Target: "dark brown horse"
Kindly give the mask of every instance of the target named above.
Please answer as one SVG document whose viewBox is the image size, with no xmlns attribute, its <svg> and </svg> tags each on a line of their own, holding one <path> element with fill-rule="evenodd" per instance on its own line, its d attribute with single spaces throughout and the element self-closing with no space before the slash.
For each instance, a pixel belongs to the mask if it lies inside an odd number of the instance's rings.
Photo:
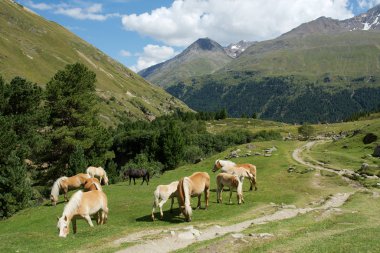
<svg viewBox="0 0 380 253">
<path fill-rule="evenodd" d="M 142 185 L 145 180 L 147 184 L 148 185 L 150 177 L 149 171 L 145 169 L 131 169 L 131 168 L 124 172 L 124 178 L 127 179 L 129 178 L 129 184 L 131 184 L 131 180 L 133 179 L 135 185 L 136 184 L 135 179 L 138 178 L 143 178 L 143 180 L 141 184 Z"/>
</svg>

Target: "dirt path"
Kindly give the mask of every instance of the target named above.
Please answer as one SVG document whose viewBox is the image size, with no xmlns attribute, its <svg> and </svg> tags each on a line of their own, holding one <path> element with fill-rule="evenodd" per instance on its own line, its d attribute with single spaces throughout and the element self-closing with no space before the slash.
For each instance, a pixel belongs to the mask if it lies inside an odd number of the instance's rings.
<svg viewBox="0 0 380 253">
<path fill-rule="evenodd" d="M 213 239 L 224 235 L 228 233 L 239 233 L 254 225 L 264 224 L 270 222 L 293 218 L 298 215 L 317 210 L 324 210 L 328 212 L 343 205 L 346 201 L 355 191 L 346 193 L 338 193 L 327 199 L 316 207 L 312 207 L 298 208 L 293 205 L 284 206 L 274 213 L 228 226 L 222 226 L 216 225 L 205 228 L 201 230 L 196 229 L 192 226 L 184 228 L 175 228 L 162 231 L 162 230 L 135 233 L 119 239 L 113 242 L 114 246 L 118 246 L 122 243 L 133 243 L 134 245 L 117 252 L 128 253 L 128 252 L 139 253 L 144 253 L 149 252 L 164 253 L 182 249 L 194 243 Z M 293 159 L 299 163 L 319 170 L 324 170 L 341 175 L 348 174 L 352 175 L 356 173 L 348 170 L 335 170 L 324 167 L 320 164 L 313 164 L 305 161 L 302 156 L 302 152 L 306 150 L 310 150 L 315 144 L 320 143 L 325 141 L 312 141 L 294 150 L 292 154 Z M 274 236 L 269 234 L 257 235 L 263 238 L 266 236 Z M 351 184 L 356 188 L 361 187 L 355 182 Z M 156 239 L 146 239 L 147 236 L 152 237 Z M 342 177 L 351 182 L 347 177 Z M 240 234 L 234 234 L 237 236 Z"/>
</svg>

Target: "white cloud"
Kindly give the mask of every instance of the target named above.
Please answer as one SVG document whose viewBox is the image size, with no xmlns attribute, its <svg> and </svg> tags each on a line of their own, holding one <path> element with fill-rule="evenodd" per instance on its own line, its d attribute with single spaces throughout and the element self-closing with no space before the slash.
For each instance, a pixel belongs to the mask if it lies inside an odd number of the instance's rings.
<svg viewBox="0 0 380 253">
<path fill-rule="evenodd" d="M 353 16 L 352 12 L 349 8 L 349 0 L 236 0 L 175 0 L 169 8 L 163 7 L 153 10 L 149 13 L 124 15 L 122 18 L 122 24 L 126 30 L 136 31 L 143 35 L 148 36 L 172 46 L 187 46 L 198 38 L 205 37 L 209 37 L 225 45 L 242 39 L 251 40 L 263 40 L 273 38 L 301 24 L 323 16 L 331 17 L 339 19 L 345 19 Z"/>
<path fill-rule="evenodd" d="M 132 55 L 129 51 L 125 50 L 121 50 L 120 53 L 120 55 L 124 57 L 128 57 Z"/>
<path fill-rule="evenodd" d="M 49 10 L 53 8 L 51 5 L 44 3 L 34 3 L 33 1 L 29 0 L 25 2 L 27 3 L 26 4 L 31 8 L 39 10 Z"/>
<path fill-rule="evenodd" d="M 76 6 L 75 3 L 67 4 L 69 3 L 61 3 L 57 4 L 51 3 L 36 3 L 31 0 L 26 0 L 25 3 L 27 6 L 33 9 L 44 10 L 52 10 L 55 14 L 59 14 L 71 17 L 76 19 L 83 20 L 88 20 L 103 21 L 111 17 L 120 17 L 120 14 L 116 13 L 104 14 L 103 11 L 102 4 L 98 3 L 90 3 L 86 2 L 76 1 Z"/>
<path fill-rule="evenodd" d="M 164 61 L 173 57 L 178 53 L 171 47 L 148 44 L 148 45 L 144 47 L 144 51 L 141 55 L 140 53 L 137 61 L 137 65 L 130 67 L 133 71 L 137 72 L 141 70 Z"/>
<path fill-rule="evenodd" d="M 378 4 L 380 4 L 380 0 L 358 0 L 358 4 L 360 8 L 364 9 L 365 8 L 371 8 Z"/>
</svg>

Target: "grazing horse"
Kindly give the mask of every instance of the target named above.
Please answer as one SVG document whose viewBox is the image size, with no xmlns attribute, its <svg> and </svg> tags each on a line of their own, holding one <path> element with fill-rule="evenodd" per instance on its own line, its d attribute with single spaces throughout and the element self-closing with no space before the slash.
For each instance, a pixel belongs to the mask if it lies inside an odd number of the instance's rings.
<svg viewBox="0 0 380 253">
<path fill-rule="evenodd" d="M 246 170 L 251 174 L 248 174 L 253 176 L 245 176 L 249 178 L 250 182 L 250 191 L 252 191 L 254 185 L 255 189 L 255 192 L 258 188 L 257 187 L 257 173 L 256 166 L 252 164 L 237 164 L 231 161 L 223 160 L 216 160 L 212 171 L 214 172 L 220 169 L 221 169 L 222 172 L 225 172 L 230 173 L 229 169 L 231 168 L 238 167 L 244 168 Z"/>
<path fill-rule="evenodd" d="M 178 189 L 178 200 L 182 214 L 184 214 L 186 221 L 191 221 L 192 214 L 192 210 L 190 200 L 194 196 L 198 196 L 198 203 L 197 208 L 201 208 L 201 198 L 202 192 L 204 192 L 206 205 L 205 209 L 209 208 L 208 207 L 209 198 L 210 178 L 207 172 L 194 172 L 191 176 L 180 179 L 177 189 Z"/>
<path fill-rule="evenodd" d="M 85 219 L 92 228 L 93 226 L 90 215 L 97 214 L 97 224 L 105 224 L 108 217 L 108 211 L 107 198 L 104 192 L 96 190 L 94 191 L 84 192 L 80 190 L 73 195 L 68 203 L 65 207 L 62 216 L 58 220 L 57 226 L 59 230 L 59 237 L 66 237 L 69 232 L 69 226 L 72 219 L 73 223 L 73 230 L 74 234 L 77 232 L 76 219 L 81 218 Z"/>
<path fill-rule="evenodd" d="M 96 178 L 90 178 L 86 179 L 86 180 L 84 184 L 84 191 L 90 191 L 97 190 L 102 191 L 102 188 L 100 183 L 98 179 Z"/>
<path fill-rule="evenodd" d="M 233 189 L 236 189 L 237 193 L 238 204 L 244 203 L 242 188 L 244 176 L 230 175 L 232 174 L 224 173 L 219 173 L 216 178 L 217 188 L 217 203 L 222 203 L 222 195 L 223 187 L 225 186 L 229 187 L 230 190 L 229 203 L 232 204 L 231 200 L 232 192 Z"/>
<path fill-rule="evenodd" d="M 175 181 L 167 185 L 159 185 L 157 186 L 155 191 L 154 192 L 154 199 L 152 212 L 151 216 L 153 221 L 155 220 L 154 214 L 156 206 L 160 208 L 160 214 L 161 219 L 163 219 L 163 215 L 162 206 L 167 202 L 170 197 L 171 201 L 171 206 L 170 210 L 171 212 L 173 207 L 174 201 L 174 197 L 177 197 L 177 193 L 178 181 Z"/>
<path fill-rule="evenodd" d="M 53 185 L 50 196 L 51 203 L 55 206 L 58 201 L 58 199 L 60 191 L 63 191 L 65 201 L 68 201 L 67 194 L 68 190 L 72 189 L 76 189 L 84 185 L 84 184 L 86 180 L 87 179 L 91 177 L 87 174 L 83 173 L 80 173 L 76 175 L 71 177 L 61 177 L 56 180 Z"/>
<path fill-rule="evenodd" d="M 145 169 L 131 169 L 131 168 L 124 172 L 124 177 L 125 179 L 129 178 L 129 186 L 131 183 L 131 179 L 133 179 L 134 183 L 135 184 L 136 184 L 135 179 L 138 178 L 143 178 L 143 180 L 141 184 L 142 185 L 145 180 L 148 186 L 150 176 L 149 171 Z"/>
<path fill-rule="evenodd" d="M 107 185 L 108 185 L 108 180 L 109 182 L 106 171 L 101 167 L 97 167 L 89 166 L 86 171 L 90 176 L 92 178 L 96 177 L 95 176 L 99 177 L 99 182 L 104 184 Z"/>
</svg>

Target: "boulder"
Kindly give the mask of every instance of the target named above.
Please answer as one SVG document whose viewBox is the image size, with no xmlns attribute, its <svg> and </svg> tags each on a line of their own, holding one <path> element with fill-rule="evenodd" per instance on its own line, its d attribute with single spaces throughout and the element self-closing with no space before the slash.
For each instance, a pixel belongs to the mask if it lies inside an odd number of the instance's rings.
<svg viewBox="0 0 380 253">
<path fill-rule="evenodd" d="M 380 145 L 377 145 L 374 150 L 374 153 L 371 155 L 374 157 L 380 157 Z"/>
<path fill-rule="evenodd" d="M 374 134 L 372 133 L 368 133 L 368 135 L 367 133 L 363 139 L 363 143 L 365 144 L 369 144 L 372 143 L 376 141 L 378 137 Z"/>
</svg>

